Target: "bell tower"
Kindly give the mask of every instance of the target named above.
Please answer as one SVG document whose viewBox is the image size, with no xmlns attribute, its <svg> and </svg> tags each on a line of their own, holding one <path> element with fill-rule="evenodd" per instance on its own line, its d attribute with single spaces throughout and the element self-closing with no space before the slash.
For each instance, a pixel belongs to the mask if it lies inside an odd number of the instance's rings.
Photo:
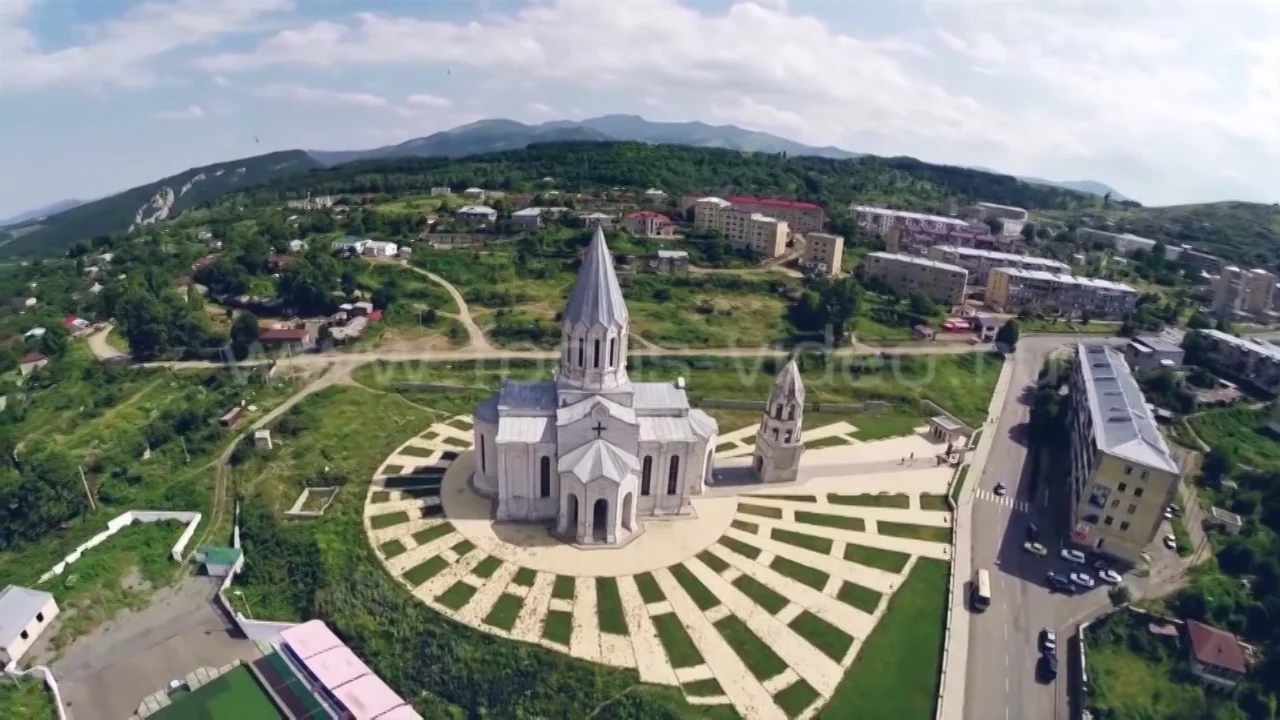
<svg viewBox="0 0 1280 720">
<path fill-rule="evenodd" d="M 805 393 L 796 361 L 793 357 L 777 374 L 756 436 L 753 465 L 759 479 L 763 482 L 791 482 L 797 480 L 800 458 L 804 449 L 801 435 Z"/>
</svg>

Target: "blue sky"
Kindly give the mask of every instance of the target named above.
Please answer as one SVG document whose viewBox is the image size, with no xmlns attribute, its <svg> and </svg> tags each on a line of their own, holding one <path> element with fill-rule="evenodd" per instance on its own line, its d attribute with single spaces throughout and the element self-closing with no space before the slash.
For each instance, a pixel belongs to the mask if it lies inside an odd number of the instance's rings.
<svg viewBox="0 0 1280 720">
<path fill-rule="evenodd" d="M 0 0 L 0 218 L 67 197 L 94 198 L 204 164 L 280 149 L 353 149 L 397 142 L 489 116 L 530 122 L 628 112 L 654 119 L 727 123 L 861 152 L 898 154 L 1054 179 L 1097 179 L 1152 205 L 1225 199 L 1280 202 L 1280 1 L 1262 0 L 1206 2 L 1127 0 L 753 0 L 186 0 L 139 2 L 125 0 Z"/>
</svg>

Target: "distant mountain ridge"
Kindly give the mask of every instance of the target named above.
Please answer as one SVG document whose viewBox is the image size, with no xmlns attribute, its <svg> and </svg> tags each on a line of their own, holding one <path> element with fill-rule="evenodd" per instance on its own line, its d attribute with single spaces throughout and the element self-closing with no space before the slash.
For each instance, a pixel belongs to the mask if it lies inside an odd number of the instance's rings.
<svg viewBox="0 0 1280 720">
<path fill-rule="evenodd" d="M 28 223 L 69 210 L 85 203 L 86 201 L 75 199 L 62 200 L 34 209 L 23 212 L 8 218 L 0 219 L 0 228 L 8 227 Z"/>
</svg>

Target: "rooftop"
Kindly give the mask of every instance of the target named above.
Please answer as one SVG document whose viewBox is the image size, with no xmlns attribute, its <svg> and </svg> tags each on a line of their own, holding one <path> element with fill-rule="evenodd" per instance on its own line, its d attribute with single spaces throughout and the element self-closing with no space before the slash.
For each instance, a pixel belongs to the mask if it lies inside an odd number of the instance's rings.
<svg viewBox="0 0 1280 720">
<path fill-rule="evenodd" d="M 1246 338 L 1237 337 L 1216 329 L 1204 329 L 1198 331 L 1208 336 L 1246 351 L 1263 355 L 1273 360 L 1280 362 L 1280 347 L 1271 344 Z"/>
<path fill-rule="evenodd" d="M 1071 285 L 1083 285 L 1103 289 L 1125 291 L 1135 293 L 1138 292 L 1129 285 L 1099 278 L 1094 278 L 1047 272 L 1042 270 L 1033 270 L 1018 268 L 998 268 L 993 272 L 1000 272 L 1015 277 L 1048 281 Z"/>
<path fill-rule="evenodd" d="M 752 204 L 778 208 L 788 208 L 810 210 L 822 210 L 821 206 L 813 203 L 785 199 L 767 198 L 748 196 L 732 196 L 728 198 L 728 202 L 735 204 Z"/>
<path fill-rule="evenodd" d="M 1066 263 L 1054 259 L 974 248 L 949 246 L 938 246 L 941 251 L 955 253 L 962 256 L 981 257 L 1002 261 L 1017 262 L 1025 264 L 1033 264 L 1065 270 L 1069 270 L 1070 266 Z"/>
<path fill-rule="evenodd" d="M 496 214 L 496 210 L 486 205 L 466 205 L 458 210 L 456 214 Z"/>
<path fill-rule="evenodd" d="M 53 597 L 49 593 L 15 585 L 8 585 L 0 594 L 0 643 L 7 644 L 20 633 L 30 621 Z"/>
<path fill-rule="evenodd" d="M 895 260 L 923 266 L 946 269 L 967 274 L 967 270 L 959 266 L 953 264 L 932 260 L 926 258 L 900 253 L 892 253 L 880 251 L 869 253 L 867 257 L 873 257 L 888 260 Z"/>
<path fill-rule="evenodd" d="M 855 213 L 897 217 L 907 219 L 928 220 L 940 223 L 966 227 L 970 224 L 965 221 L 957 218 L 907 211 L 897 210 L 861 205 L 854 205 L 851 210 Z"/>
<path fill-rule="evenodd" d="M 1181 346 L 1164 337 L 1149 335 L 1135 337 L 1133 341 L 1147 347 L 1156 352 L 1182 352 Z"/>
<path fill-rule="evenodd" d="M 1223 630 L 1192 620 L 1186 620 L 1186 626 L 1192 650 L 1192 656 L 1200 663 L 1245 674 L 1247 667 L 1245 655 L 1236 636 Z"/>
<path fill-rule="evenodd" d="M 1180 472 L 1135 380 L 1121 354 L 1107 345 L 1094 343 L 1079 343 L 1077 347 L 1077 364 L 1085 379 L 1086 399 L 1092 419 L 1095 442 L 1098 448 L 1104 452 L 1151 468 L 1173 473 Z"/>
</svg>

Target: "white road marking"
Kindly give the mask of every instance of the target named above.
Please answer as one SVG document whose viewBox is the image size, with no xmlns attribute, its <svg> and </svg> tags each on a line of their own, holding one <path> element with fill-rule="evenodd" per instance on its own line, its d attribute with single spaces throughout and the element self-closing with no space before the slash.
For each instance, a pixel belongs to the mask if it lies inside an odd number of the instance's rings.
<svg viewBox="0 0 1280 720">
<path fill-rule="evenodd" d="M 976 497 L 1005 507 L 1013 508 L 1022 512 L 1028 512 L 1032 509 L 1029 502 L 1015 499 L 1008 496 L 998 496 L 991 492 L 983 489 L 977 489 L 974 493 Z"/>
</svg>

